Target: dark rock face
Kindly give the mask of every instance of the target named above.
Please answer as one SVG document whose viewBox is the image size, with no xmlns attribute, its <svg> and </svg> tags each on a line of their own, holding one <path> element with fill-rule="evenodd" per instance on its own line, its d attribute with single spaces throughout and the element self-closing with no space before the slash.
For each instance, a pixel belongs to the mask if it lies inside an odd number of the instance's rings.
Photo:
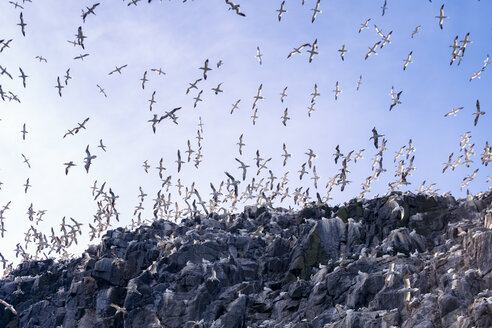
<svg viewBox="0 0 492 328">
<path fill-rule="evenodd" d="M 62 263 L 51 260 L 23 263 L 0 283 L 0 298 L 13 305 L 18 316 L 0 305 L 0 327 L 234 327 L 484 327 L 492 327 L 492 192 L 457 201 L 450 196 L 434 197 L 401 193 L 373 200 L 353 200 L 343 206 L 312 205 L 295 214 L 281 209 L 248 207 L 239 215 L 212 215 L 186 219 L 179 225 L 165 221 L 158 221 L 133 231 L 120 228 L 107 233 L 99 246 L 90 246 L 82 258 Z M 112 304 L 125 308 L 120 313 Z"/>
</svg>

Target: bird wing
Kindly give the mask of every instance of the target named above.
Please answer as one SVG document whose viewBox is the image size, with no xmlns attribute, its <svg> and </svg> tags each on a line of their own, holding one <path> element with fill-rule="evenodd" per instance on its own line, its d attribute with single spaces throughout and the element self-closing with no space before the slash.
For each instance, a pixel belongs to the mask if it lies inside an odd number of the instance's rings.
<svg viewBox="0 0 492 328">
<path fill-rule="evenodd" d="M 225 173 L 234 183 L 235 180 L 233 176 L 226 171 Z"/>
</svg>

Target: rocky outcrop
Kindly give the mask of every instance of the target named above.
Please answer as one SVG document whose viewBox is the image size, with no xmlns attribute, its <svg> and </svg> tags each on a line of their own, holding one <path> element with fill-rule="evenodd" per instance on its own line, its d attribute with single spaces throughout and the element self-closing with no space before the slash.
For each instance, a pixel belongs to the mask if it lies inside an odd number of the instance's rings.
<svg viewBox="0 0 492 328">
<path fill-rule="evenodd" d="M 400 193 L 372 200 L 354 200 L 336 208 L 316 203 L 295 213 L 282 209 L 248 207 L 240 214 L 196 216 L 186 219 L 178 225 L 167 221 L 158 221 L 131 231 L 121 228 L 107 232 L 100 245 L 89 247 L 81 258 L 61 263 L 51 260 L 20 263 L 18 268 L 0 282 L 0 298 L 13 305 L 18 316 L 0 305 L 0 327 L 284 327 L 492 327 L 492 192 L 459 200 L 447 195 L 438 197 Z"/>
</svg>

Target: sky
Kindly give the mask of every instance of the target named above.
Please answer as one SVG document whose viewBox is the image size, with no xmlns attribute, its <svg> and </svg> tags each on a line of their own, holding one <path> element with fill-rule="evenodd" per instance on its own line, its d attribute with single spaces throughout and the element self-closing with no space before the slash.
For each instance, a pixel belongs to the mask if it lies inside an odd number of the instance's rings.
<svg viewBox="0 0 492 328">
<path fill-rule="evenodd" d="M 310 188 L 310 196 L 327 197 L 326 183 L 341 170 L 341 160 L 335 165 L 333 154 L 337 145 L 344 156 L 353 151 L 346 180 L 351 181 L 343 192 L 336 185 L 329 195 L 328 205 L 340 204 L 360 195 L 364 181 L 375 172 L 370 168 L 377 150 L 370 139 L 373 127 L 387 140 L 382 172 L 364 197 L 370 198 L 388 193 L 388 183 L 398 180 L 395 173 L 400 158 L 394 163 L 395 154 L 412 139 L 415 168 L 399 190 L 416 192 L 423 181 L 439 194 L 449 192 L 457 198 L 489 189 L 492 183 L 486 179 L 492 174 L 491 166 L 482 165 L 480 157 L 492 135 L 491 67 L 483 70 L 479 78 L 470 79 L 483 65 L 492 48 L 491 1 L 465 1 L 389 0 L 383 17 L 383 1 L 320 1 L 320 12 L 311 23 L 316 0 L 287 0 L 281 22 L 277 16 L 281 1 L 239 0 L 240 9 L 246 16 L 237 15 L 224 1 L 140 1 L 133 5 L 126 1 L 101 1 L 84 23 L 80 14 L 96 1 L 33 0 L 25 3 L 2 0 L 0 4 L 0 40 L 13 40 L 0 54 L 0 65 L 13 76 L 0 75 L 0 84 L 4 92 L 12 91 L 21 101 L 0 100 L 0 207 L 12 202 L 3 214 L 6 233 L 0 240 L 0 253 L 15 263 L 15 244 L 20 243 L 31 225 L 49 236 L 51 226 L 58 234 L 63 216 L 82 223 L 82 237 L 69 251 L 78 256 L 89 243 L 88 225 L 98 209 L 91 188 L 96 180 L 99 187 L 104 181 L 118 197 L 116 203 L 121 220 L 112 222 L 113 228 L 129 225 L 139 202 L 139 186 L 148 195 L 143 203 L 142 219 L 153 220 L 153 200 L 163 184 L 156 169 L 163 157 L 164 177 L 172 175 L 172 199 L 185 208 L 177 189 L 178 178 L 188 188 L 194 182 L 203 199 L 210 199 L 210 181 L 216 186 L 227 179 L 226 171 L 240 180 L 242 175 L 235 157 L 250 165 L 246 179 L 238 185 L 241 192 L 256 174 L 255 154 L 258 149 L 263 159 L 273 158 L 255 180 L 268 177 L 270 169 L 280 179 L 288 171 L 289 190 Z M 461 155 L 460 139 L 468 130 L 475 154 L 471 156 L 472 164 L 441 172 L 450 154 Z M 199 119 L 203 122 L 202 160 L 197 169 L 192 161 L 186 162 L 187 139 L 196 150 Z M 451 64 L 453 39 L 463 40 L 468 32 L 470 42 L 460 63 Z M 298 172 L 307 161 L 309 148 L 318 156 L 313 161 L 320 179 L 315 189 L 312 168 L 301 181 Z M 156 113 L 158 117 L 179 106 L 177 125 L 167 118 L 158 124 L 154 133 L 149 122 Z M 382 39 L 375 30 L 375 25 L 386 35 L 391 31 L 390 43 L 364 59 L 370 47 Z M 293 49 L 316 40 L 318 52 L 309 63 L 309 46 L 287 59 Z M 27 213 L 31 204 L 34 211 L 46 210 L 43 220 L 37 224 L 29 221 Z M 189 84 L 204 76 L 200 70 L 207 58 L 212 70 L 186 95 Z M 252 123 L 254 97 L 261 84 L 263 100 L 257 103 L 258 120 Z M 88 173 L 83 169 L 86 145 L 95 157 Z M 79 25 L 83 29 L 85 49 L 67 42 L 76 40 Z M 86 128 L 74 135 L 62 136 L 87 118 Z M 392 87 L 401 94 L 400 101 L 390 112 Z M 315 83 L 320 94 L 314 102 L 314 111 L 308 116 Z M 463 179 L 477 170 L 476 177 L 465 188 L 460 189 Z M 474 127 L 477 98 L 484 113 Z M 446 17 L 441 30 L 437 16 L 442 4 Z M 178 174 L 176 161 L 178 148 L 185 162 Z M 290 197 L 283 203 L 275 202 L 276 206 L 296 208 Z M 292 155 L 283 167 L 283 143 Z M 24 37 L 19 26 L 21 11 L 26 24 Z M 26 89 L 22 83 L 19 67 L 28 75 Z M 56 88 L 58 76 L 64 86 L 61 98 Z M 286 107 L 290 118 L 284 127 L 281 118 Z M 354 162 L 355 153 L 364 148 L 363 159 Z M 66 176 L 64 162 L 76 163 Z M 201 102 L 194 108 L 194 98 L 202 89 Z M 241 135 L 245 144 L 240 155 L 237 144 Z M 148 103 L 155 90 L 155 103 L 151 112 Z M 71 78 L 65 86 L 63 77 L 69 68 Z M 463 106 L 456 116 L 443 114 Z M 412 62 L 403 70 L 405 60 L 410 52 Z M 223 92 L 216 95 L 213 90 L 220 82 Z M 339 50 L 343 44 L 347 50 L 342 61 Z M 279 96 L 286 86 L 287 94 L 282 104 Z M 239 108 L 230 114 L 232 105 L 240 99 Z M 146 159 L 151 167 L 146 174 L 142 165 Z M 107 74 L 123 64 L 122 73 Z M 338 82 L 341 92 L 336 100 L 334 91 Z M 21 131 L 24 123 L 28 132 L 23 140 Z M 262 63 L 256 58 L 258 46 L 262 55 Z M 158 75 L 152 68 L 161 68 L 165 75 Z M 22 153 L 29 159 L 30 169 L 23 161 Z M 97 147 L 101 138 L 107 151 Z M 105 89 L 107 97 L 100 93 L 97 84 Z M 28 179 L 31 186 L 26 193 L 24 185 Z M 144 71 L 148 80 L 142 89 Z M 420 30 L 411 38 L 412 33 L 418 25 Z M 368 18 L 367 28 L 359 31 Z M 83 60 L 73 58 L 88 54 Z M 356 85 L 362 75 L 359 91 Z"/>
</svg>

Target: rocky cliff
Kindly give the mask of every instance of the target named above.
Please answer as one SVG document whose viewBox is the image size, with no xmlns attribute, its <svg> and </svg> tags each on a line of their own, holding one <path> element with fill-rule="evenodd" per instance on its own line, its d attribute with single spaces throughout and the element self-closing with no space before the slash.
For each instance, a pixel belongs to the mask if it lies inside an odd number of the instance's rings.
<svg viewBox="0 0 492 328">
<path fill-rule="evenodd" d="M 353 200 L 341 206 L 332 207 L 316 203 L 296 213 L 281 209 L 247 207 L 241 214 L 197 216 L 183 220 L 179 225 L 166 221 L 158 221 L 131 231 L 121 228 L 108 232 L 99 245 L 89 247 L 81 258 L 62 263 L 51 260 L 23 263 L 0 283 L 0 299 L 13 306 L 14 312 L 0 304 L 0 327 L 307 327 L 492 327 L 492 192 L 459 200 L 446 196 L 430 196 L 399 193 L 371 200 Z"/>
</svg>

